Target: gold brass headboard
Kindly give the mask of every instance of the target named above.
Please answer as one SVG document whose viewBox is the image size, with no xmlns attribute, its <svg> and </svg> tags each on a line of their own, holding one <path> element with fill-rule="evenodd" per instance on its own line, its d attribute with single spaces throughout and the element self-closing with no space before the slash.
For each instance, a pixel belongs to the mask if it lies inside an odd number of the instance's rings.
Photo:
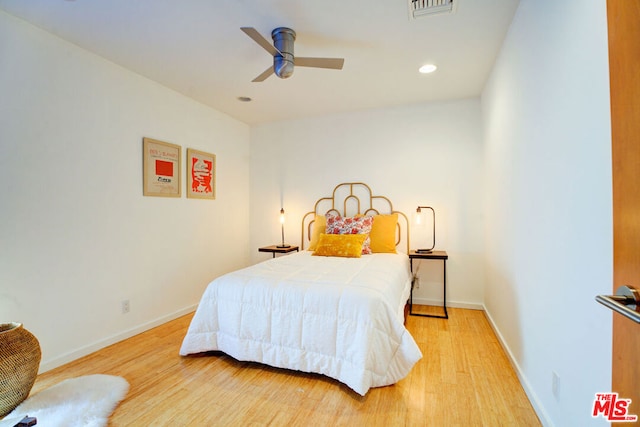
<svg viewBox="0 0 640 427">
<path fill-rule="evenodd" d="M 399 218 L 397 226 L 396 239 L 396 246 L 401 243 L 403 235 L 406 242 L 406 252 L 408 255 L 410 246 L 409 235 L 409 222 L 407 216 L 402 212 L 394 210 L 392 203 L 388 198 L 384 196 L 374 195 L 367 184 L 360 182 L 349 182 L 338 184 L 333 191 L 332 196 L 318 199 L 315 204 L 314 210 L 306 213 L 302 219 L 301 249 L 304 250 L 306 242 L 310 242 L 312 226 L 315 221 L 315 214 L 324 215 L 330 212 L 335 212 L 343 216 L 388 214 L 397 213 Z M 403 234 L 402 224 L 404 222 L 405 232 Z"/>
</svg>

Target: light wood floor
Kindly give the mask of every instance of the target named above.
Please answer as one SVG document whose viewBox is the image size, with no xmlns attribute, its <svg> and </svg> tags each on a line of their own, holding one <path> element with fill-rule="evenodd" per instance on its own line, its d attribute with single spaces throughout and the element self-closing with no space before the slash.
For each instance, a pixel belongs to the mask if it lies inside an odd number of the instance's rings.
<svg viewBox="0 0 640 427">
<path fill-rule="evenodd" d="M 220 353 L 194 357 L 179 357 L 178 350 L 192 315 L 188 315 L 116 344 L 39 376 L 31 393 L 51 386 L 64 379 L 82 375 L 98 373 L 124 376 L 131 385 L 129 393 L 112 415 L 109 426 L 291 426 L 540 426 L 539 421 L 482 311 L 451 308 L 449 320 L 410 316 L 406 326 L 419 344 L 424 356 L 414 367 L 409 376 L 392 386 L 372 389 L 363 398 L 340 383 L 323 376 L 276 369 L 253 363 L 240 362 Z"/>
</svg>

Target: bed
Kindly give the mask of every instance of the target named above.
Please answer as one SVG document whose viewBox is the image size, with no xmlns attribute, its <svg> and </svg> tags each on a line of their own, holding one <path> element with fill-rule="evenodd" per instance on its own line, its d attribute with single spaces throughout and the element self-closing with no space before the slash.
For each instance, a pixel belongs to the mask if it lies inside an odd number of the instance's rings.
<svg viewBox="0 0 640 427">
<path fill-rule="evenodd" d="M 312 210 L 302 217 L 301 252 L 271 259 L 218 277 L 209 284 L 202 297 L 180 349 L 181 356 L 218 350 L 238 360 L 258 362 L 275 367 L 325 375 L 343 383 L 360 395 L 365 395 L 370 388 L 394 384 L 406 376 L 422 355 L 413 338 L 404 326 L 411 281 L 408 256 L 408 221 L 404 214 L 393 210 L 392 204 L 385 196 L 373 196 L 370 189 L 365 183 L 343 183 L 335 187 L 332 196 L 319 199 Z M 406 253 L 395 248 L 406 243 Z M 366 224 L 363 228 L 354 227 L 353 223 Z"/>
</svg>

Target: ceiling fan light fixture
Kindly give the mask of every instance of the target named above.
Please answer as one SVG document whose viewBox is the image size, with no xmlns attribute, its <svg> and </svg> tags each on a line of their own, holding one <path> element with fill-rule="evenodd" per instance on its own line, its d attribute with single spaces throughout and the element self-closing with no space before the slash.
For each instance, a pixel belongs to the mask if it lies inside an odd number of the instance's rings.
<svg viewBox="0 0 640 427">
<path fill-rule="evenodd" d="M 294 68 L 294 44 L 296 37 L 295 31 L 289 28 L 284 27 L 280 27 L 273 30 L 271 35 L 274 42 L 274 47 L 278 50 L 279 54 L 274 56 L 274 73 L 279 77 L 284 79 L 289 77 L 293 74 Z"/>
<path fill-rule="evenodd" d="M 308 67 L 340 70 L 343 68 L 344 58 L 294 57 L 294 42 L 296 38 L 296 34 L 294 30 L 284 27 L 278 27 L 272 31 L 273 45 L 267 40 L 253 27 L 241 27 L 241 30 L 255 42 L 272 55 L 273 59 L 273 65 L 268 68 L 251 81 L 254 82 L 262 82 L 273 74 L 280 78 L 284 79 L 292 76 L 295 66 Z"/>
<path fill-rule="evenodd" d="M 434 72 L 437 70 L 437 66 L 434 64 L 424 64 L 426 65 L 422 65 L 419 69 L 419 72 L 422 74 L 429 74 Z"/>
</svg>

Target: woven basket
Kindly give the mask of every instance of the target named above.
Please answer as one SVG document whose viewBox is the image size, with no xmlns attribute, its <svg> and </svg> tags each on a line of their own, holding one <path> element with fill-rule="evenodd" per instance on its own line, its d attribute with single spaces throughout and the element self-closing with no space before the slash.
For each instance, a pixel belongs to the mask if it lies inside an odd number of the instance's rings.
<svg viewBox="0 0 640 427">
<path fill-rule="evenodd" d="M 19 323 L 5 323 L 0 325 L 0 419 L 6 415 L 27 398 L 35 381 L 38 371 L 41 358 L 41 351 L 39 343 L 35 336 L 28 331 Z"/>
</svg>

